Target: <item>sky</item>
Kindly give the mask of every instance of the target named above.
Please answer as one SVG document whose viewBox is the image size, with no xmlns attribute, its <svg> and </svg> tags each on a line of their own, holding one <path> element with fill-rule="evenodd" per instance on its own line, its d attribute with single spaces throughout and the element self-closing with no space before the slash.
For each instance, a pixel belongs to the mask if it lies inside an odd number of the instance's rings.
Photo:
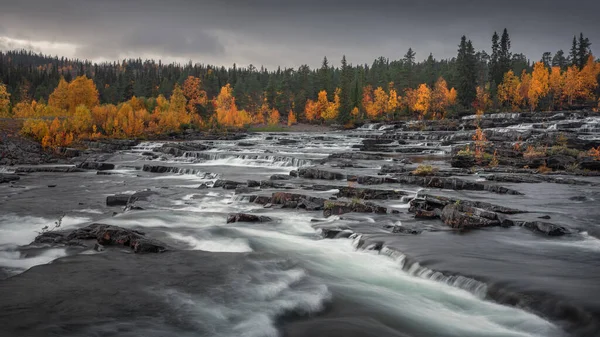
<svg viewBox="0 0 600 337">
<path fill-rule="evenodd" d="M 199 63 L 229 66 L 235 63 L 239 66 L 294 67 L 306 64 L 317 68 L 325 55 L 332 65 L 338 65 L 344 54 L 351 64 L 370 63 L 379 56 L 398 60 L 411 48 L 417 52 L 416 60 L 424 60 L 431 52 L 436 59 L 455 57 L 462 34 L 472 40 L 476 49 L 490 51 L 492 33 L 508 28 L 512 43 L 512 52 L 523 53 L 532 60 L 539 60 L 543 52 L 561 49 L 568 53 L 574 35 L 582 32 L 592 41 L 592 50 L 600 51 L 600 1 L 584 0 L 456 0 L 432 0 L 407 1 L 399 0 L 116 0 L 0 0 L 0 50 L 29 49 L 46 54 L 98 61 L 112 61 L 127 58 L 160 59 L 164 62 Z"/>
</svg>

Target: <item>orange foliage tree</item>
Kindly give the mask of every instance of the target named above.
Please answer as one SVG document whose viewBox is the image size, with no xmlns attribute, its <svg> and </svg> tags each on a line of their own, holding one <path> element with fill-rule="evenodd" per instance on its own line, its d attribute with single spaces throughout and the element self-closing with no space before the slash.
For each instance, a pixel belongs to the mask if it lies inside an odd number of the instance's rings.
<svg viewBox="0 0 600 337">
<path fill-rule="evenodd" d="M 554 66 L 551 70 L 549 77 L 549 93 L 551 97 L 551 104 L 550 108 L 554 109 L 557 107 L 562 107 L 563 97 L 563 93 L 565 82 L 565 77 L 561 74 L 561 70 L 559 66 Z"/>
<path fill-rule="evenodd" d="M 251 123 L 251 117 L 246 111 L 238 109 L 235 103 L 235 99 L 232 94 L 232 87 L 228 84 L 222 88 L 218 96 L 214 99 L 213 104 L 214 104 L 217 122 L 221 125 L 228 126 L 241 127 Z"/>
<path fill-rule="evenodd" d="M 183 90 L 184 96 L 188 99 L 186 108 L 189 113 L 197 113 L 196 105 L 206 106 L 208 101 L 206 91 L 202 90 L 202 86 L 201 79 L 193 76 L 188 76 L 183 85 Z"/>
<path fill-rule="evenodd" d="M 432 112 L 439 118 L 443 118 L 447 108 L 450 104 L 451 92 L 448 88 L 447 83 L 441 76 L 436 82 L 433 90 L 431 94 L 431 100 L 430 107 Z"/>
<path fill-rule="evenodd" d="M 288 118 L 287 122 L 288 126 L 291 126 L 297 123 L 297 119 L 295 113 L 294 114 L 293 110 L 290 110 L 288 114 Z"/>
<path fill-rule="evenodd" d="M 412 108 L 416 111 L 420 113 L 419 119 L 424 119 L 430 110 L 431 94 L 431 89 L 425 84 L 421 84 L 416 91 L 416 100 Z"/>
<path fill-rule="evenodd" d="M 542 62 L 538 62 L 534 65 L 534 69 L 531 76 L 531 80 L 528 92 L 529 104 L 532 111 L 537 107 L 540 98 L 544 97 L 548 94 L 549 90 L 549 72 L 544 63 Z"/>
<path fill-rule="evenodd" d="M 269 125 L 275 125 L 279 124 L 280 118 L 280 114 L 278 110 L 274 108 L 270 111 L 268 122 L 269 120 Z"/>
</svg>

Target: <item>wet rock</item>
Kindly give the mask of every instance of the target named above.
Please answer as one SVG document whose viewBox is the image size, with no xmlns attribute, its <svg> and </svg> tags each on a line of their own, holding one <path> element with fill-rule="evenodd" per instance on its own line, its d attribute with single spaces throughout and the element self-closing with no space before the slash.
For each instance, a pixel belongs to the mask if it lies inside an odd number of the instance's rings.
<svg viewBox="0 0 600 337">
<path fill-rule="evenodd" d="M 412 169 L 408 168 L 404 165 L 383 165 L 379 172 L 382 174 L 399 173 L 403 173 L 412 171 Z"/>
<path fill-rule="evenodd" d="M 348 229 L 334 228 L 320 228 L 321 230 L 321 236 L 326 239 L 335 239 L 346 238 L 350 237 L 353 233 L 352 231 Z"/>
<path fill-rule="evenodd" d="M 281 138 L 283 139 L 279 139 L 277 143 L 279 145 L 285 145 L 296 144 L 300 142 L 297 140 L 289 139 Z"/>
<path fill-rule="evenodd" d="M 414 185 L 430 188 L 450 189 L 455 190 L 473 190 L 486 191 L 500 194 L 521 195 L 524 193 L 501 186 L 492 184 L 484 184 L 472 181 L 456 178 L 436 177 L 438 176 L 427 177 L 408 175 L 394 177 L 396 183 L 400 183 Z"/>
<path fill-rule="evenodd" d="M 420 219 L 435 219 L 440 217 L 441 213 L 439 209 L 431 210 L 425 210 L 417 209 L 415 212 L 415 218 Z"/>
<path fill-rule="evenodd" d="M 391 229 L 391 233 L 404 234 L 417 235 L 422 233 L 423 230 L 421 229 L 408 227 L 400 225 L 394 225 Z"/>
<path fill-rule="evenodd" d="M 71 158 L 80 156 L 81 155 L 81 151 L 77 149 L 64 147 L 59 147 L 55 149 L 55 153 L 62 156 Z"/>
<path fill-rule="evenodd" d="M 380 155 L 356 152 L 346 152 L 344 153 L 335 153 L 330 155 L 329 158 L 332 159 L 342 159 L 363 160 L 383 160 L 386 158 Z"/>
<path fill-rule="evenodd" d="M 113 170 L 115 167 L 115 165 L 110 163 L 96 162 L 83 162 L 76 165 L 77 169 L 78 168 L 89 170 L 95 170 L 102 171 Z"/>
<path fill-rule="evenodd" d="M 207 189 L 209 186 L 207 184 L 203 183 L 197 188 L 200 189 Z"/>
<path fill-rule="evenodd" d="M 526 211 L 511 208 L 484 202 L 451 198 L 448 197 L 430 194 L 420 194 L 410 202 L 409 212 L 415 213 L 418 210 L 428 210 L 443 209 L 446 205 L 455 204 L 477 208 L 492 212 L 503 214 L 513 214 L 526 213 Z"/>
<path fill-rule="evenodd" d="M 213 185 L 213 188 L 234 189 L 235 189 L 240 185 L 244 185 L 244 183 L 228 180 L 224 180 L 218 179 L 218 181 L 217 179 Z"/>
<path fill-rule="evenodd" d="M 573 196 L 575 197 L 570 197 L 569 200 L 574 201 L 582 202 L 587 200 L 587 197 L 585 196 Z"/>
<path fill-rule="evenodd" d="M 156 192 L 147 190 L 149 191 L 143 191 L 137 192 L 133 194 L 119 194 L 107 197 L 106 202 L 107 206 L 123 206 L 132 205 L 137 201 L 147 201 L 149 196 L 157 194 Z"/>
<path fill-rule="evenodd" d="M 61 173 L 72 173 L 85 172 L 85 170 L 76 167 L 70 166 L 33 166 L 31 167 L 20 167 L 15 170 L 15 173 L 19 174 L 28 173 L 44 172 Z"/>
<path fill-rule="evenodd" d="M 352 212 L 361 213 L 374 213 L 383 214 L 387 213 L 387 208 L 377 205 L 370 203 L 349 202 L 337 201 L 327 201 L 324 205 L 324 209 L 323 213 L 326 218 L 333 215 L 339 215 Z"/>
<path fill-rule="evenodd" d="M 552 218 L 548 215 L 544 215 L 544 216 L 537 217 L 540 219 L 545 219 L 547 220 Z"/>
<path fill-rule="evenodd" d="M 253 180 L 248 180 L 247 182 L 247 186 L 252 188 L 256 187 L 260 187 L 260 182 Z"/>
<path fill-rule="evenodd" d="M 257 204 L 266 205 L 271 203 L 271 197 L 267 196 L 251 196 L 249 201 Z"/>
<path fill-rule="evenodd" d="M 4 174 L 0 173 L 0 184 L 14 182 L 20 180 L 20 178 L 18 175 L 12 174 Z"/>
<path fill-rule="evenodd" d="M 532 231 L 544 234 L 548 236 L 560 236 L 570 234 L 573 232 L 571 230 L 563 226 L 550 223 L 546 222 L 536 221 L 527 221 L 525 222 L 517 222 L 517 224 L 523 227 Z"/>
<path fill-rule="evenodd" d="M 537 183 L 541 182 L 541 179 L 534 176 L 526 175 L 515 175 L 511 174 L 507 175 L 501 175 L 495 174 L 493 175 L 485 176 L 486 180 L 493 181 L 501 182 L 516 183 Z"/>
<path fill-rule="evenodd" d="M 598 171 L 600 171 L 600 161 L 596 160 L 592 160 L 592 159 L 587 158 L 585 159 L 579 163 L 579 168 L 583 170 Z"/>
<path fill-rule="evenodd" d="M 77 229 L 69 232 L 68 231 L 54 232 L 54 231 L 42 233 L 35 238 L 34 243 L 41 244 L 76 246 L 85 246 L 89 244 L 85 241 L 96 240 L 97 247 L 110 246 L 118 246 L 129 247 L 136 253 L 159 253 L 167 250 L 167 246 L 162 242 L 145 237 L 143 232 L 105 224 L 93 224 L 86 227 Z"/>
<path fill-rule="evenodd" d="M 244 222 L 267 222 L 272 221 L 272 218 L 266 216 L 262 216 L 251 214 L 241 213 L 238 213 L 234 214 L 230 214 L 227 219 L 227 223 Z"/>
<path fill-rule="evenodd" d="M 310 179 L 338 180 L 343 180 L 347 178 L 344 174 L 337 172 L 328 171 L 311 167 L 306 168 L 300 168 L 298 171 L 298 176 L 303 178 Z"/>
<path fill-rule="evenodd" d="M 238 142 L 237 145 L 241 147 L 249 147 L 257 145 L 255 143 L 245 142 Z"/>
<path fill-rule="evenodd" d="M 109 206 L 125 206 L 129 203 L 132 198 L 132 195 L 128 194 L 121 194 L 117 195 L 109 196 L 106 199 L 106 205 Z"/>
<path fill-rule="evenodd" d="M 292 177 L 298 177 L 298 171 L 294 170 L 293 170 L 291 171 L 290 171 L 289 175 Z"/>
<path fill-rule="evenodd" d="M 474 166 L 475 165 L 475 161 L 474 156 L 468 155 L 454 155 L 451 160 L 451 166 L 457 168 L 470 168 Z"/>
<path fill-rule="evenodd" d="M 182 142 L 180 143 L 166 143 L 161 147 L 153 149 L 156 152 L 158 152 L 171 155 L 177 157 L 182 157 L 188 152 L 195 152 L 206 151 L 212 147 L 199 143 L 191 142 Z"/>
<path fill-rule="evenodd" d="M 326 199 L 317 197 L 294 193 L 281 192 L 277 192 L 272 194 L 271 201 L 273 204 L 286 205 L 291 208 L 292 203 L 296 203 L 296 207 L 300 207 L 310 209 L 323 209 Z"/>
<path fill-rule="evenodd" d="M 279 174 L 275 174 L 270 176 L 270 180 L 290 180 L 293 178 L 289 175 Z"/>
<path fill-rule="evenodd" d="M 359 176 L 357 177 L 350 177 L 349 176 L 348 181 L 355 181 L 363 185 L 372 185 L 388 183 L 397 183 L 398 181 L 394 178 L 387 177 L 373 176 Z"/>
<path fill-rule="evenodd" d="M 104 152 L 113 152 L 121 150 L 127 150 L 134 146 L 138 145 L 140 141 L 133 140 L 109 139 L 102 139 L 100 140 L 84 142 L 85 145 L 90 149 L 95 149 Z"/>
<path fill-rule="evenodd" d="M 405 196 L 409 195 L 409 193 L 404 191 L 394 190 L 382 190 L 365 188 L 345 187 L 338 187 L 339 191 L 337 194 L 338 197 L 352 198 L 356 198 L 368 200 L 383 200 L 400 199 Z"/>
<path fill-rule="evenodd" d="M 548 167 L 553 169 L 554 170 L 563 170 L 570 166 L 575 162 L 575 158 L 564 155 L 554 155 L 549 157 L 547 161 L 547 165 Z"/>
<path fill-rule="evenodd" d="M 96 243 L 94 246 L 94 251 L 101 252 L 105 250 L 105 247 L 103 245 Z"/>
<path fill-rule="evenodd" d="M 262 180 L 260 183 L 260 188 L 263 189 L 291 189 L 294 187 L 284 183 L 279 182 L 272 180 Z"/>
<path fill-rule="evenodd" d="M 444 207 L 441 213 L 441 218 L 444 223 L 452 228 L 465 229 L 473 229 L 492 226 L 498 226 L 501 224 L 496 213 L 483 210 L 471 207 L 452 204 Z"/>
</svg>

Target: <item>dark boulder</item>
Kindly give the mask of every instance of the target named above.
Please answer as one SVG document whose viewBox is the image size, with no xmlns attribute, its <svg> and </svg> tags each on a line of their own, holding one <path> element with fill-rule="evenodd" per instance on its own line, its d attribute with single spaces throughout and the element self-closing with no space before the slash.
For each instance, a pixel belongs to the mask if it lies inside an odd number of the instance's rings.
<svg viewBox="0 0 600 337">
<path fill-rule="evenodd" d="M 227 219 L 227 223 L 244 222 L 267 222 L 272 221 L 272 218 L 266 216 L 262 216 L 250 214 L 242 213 L 238 213 L 234 214 L 230 214 Z"/>
<path fill-rule="evenodd" d="M 600 171 L 600 161 L 598 160 L 594 160 L 587 158 L 585 159 L 579 163 L 579 168 L 583 170 L 598 171 Z"/>
<path fill-rule="evenodd" d="M 228 180 L 224 180 L 218 179 L 218 181 L 217 179 L 213 185 L 213 188 L 218 188 L 220 187 L 224 189 L 235 189 L 240 185 L 244 185 L 244 183 Z"/>
<path fill-rule="evenodd" d="M 342 159 L 363 160 L 383 160 L 386 158 L 380 155 L 367 153 L 355 152 L 346 152 L 344 153 L 335 153 L 330 155 L 328 159 Z"/>
<path fill-rule="evenodd" d="M 470 168 L 474 166 L 475 165 L 475 161 L 474 156 L 470 155 L 454 155 L 451 160 L 451 166 L 457 168 Z"/>
<path fill-rule="evenodd" d="M 0 184 L 12 182 L 20 180 L 20 178 L 18 175 L 12 174 L 0 174 Z"/>
<path fill-rule="evenodd" d="M 95 170 L 102 171 L 113 170 L 115 167 L 115 165 L 110 163 L 96 162 L 83 162 L 76 165 L 77 169 L 78 168 L 89 170 Z"/>
<path fill-rule="evenodd" d="M 575 162 L 575 158 L 569 156 L 563 155 L 553 155 L 548 158 L 547 162 L 547 166 L 552 169 L 555 170 L 563 170 L 570 166 Z"/>
<path fill-rule="evenodd" d="M 303 178 L 310 179 L 338 180 L 343 180 L 347 177 L 342 173 L 323 170 L 312 167 L 308 168 L 300 168 L 298 171 L 298 176 Z"/>
<path fill-rule="evenodd" d="M 118 246 L 129 247 L 136 253 L 159 253 L 167 250 L 167 246 L 163 243 L 146 237 L 143 232 L 105 224 L 94 224 L 69 232 L 64 231 L 58 232 L 51 231 L 40 234 L 35 238 L 34 243 L 41 244 L 76 246 L 91 246 L 89 240 L 95 240 L 97 245 L 106 246 Z"/>
<path fill-rule="evenodd" d="M 492 226 L 498 226 L 501 224 L 496 213 L 487 211 L 473 207 L 451 204 L 444 207 L 441 213 L 441 218 L 444 223 L 452 228 L 465 229 L 473 229 Z"/>
<path fill-rule="evenodd" d="M 275 174 L 270 176 L 270 180 L 289 180 L 293 178 L 289 175 L 279 174 Z"/>
<path fill-rule="evenodd" d="M 566 227 L 546 222 L 538 221 L 527 221 L 525 222 L 515 222 L 520 226 L 535 232 L 544 234 L 548 236 L 560 236 L 570 234 L 573 232 Z"/>
</svg>

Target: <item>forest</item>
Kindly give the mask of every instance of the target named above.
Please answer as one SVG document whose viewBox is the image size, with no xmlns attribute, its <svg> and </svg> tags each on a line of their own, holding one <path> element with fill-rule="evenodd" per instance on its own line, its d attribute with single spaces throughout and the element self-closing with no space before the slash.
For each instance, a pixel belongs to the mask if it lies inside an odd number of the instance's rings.
<svg viewBox="0 0 600 337">
<path fill-rule="evenodd" d="M 598 110 L 600 64 L 591 53 L 591 42 L 582 34 L 573 38 L 571 51 L 567 55 L 562 51 L 544 53 L 539 60 L 532 62 L 522 54 L 511 52 L 510 37 L 506 29 L 500 34 L 494 33 L 491 40 L 491 53 L 476 51 L 471 41 L 464 36 L 459 41 L 457 57 L 438 61 L 431 54 L 424 60 L 417 63 L 415 50 L 409 49 L 401 59 L 391 61 L 383 57 L 377 58 L 371 65 L 363 64 L 352 65 L 343 57 L 339 66 L 332 66 L 325 57 L 320 68 L 312 69 L 308 66 L 271 70 L 252 66 L 227 68 L 201 64 L 164 64 L 160 61 L 135 59 L 101 64 L 42 55 L 27 51 L 0 52 L 0 117 L 23 119 L 22 133 L 39 141 L 46 147 L 67 146 L 77 139 L 144 137 L 151 134 L 167 134 L 189 129 L 210 129 L 243 128 L 252 125 L 291 125 L 298 122 L 336 124 L 350 128 L 366 120 L 443 119 L 470 113 L 478 114 L 511 111 L 550 111 L 587 108 Z"/>
</svg>

